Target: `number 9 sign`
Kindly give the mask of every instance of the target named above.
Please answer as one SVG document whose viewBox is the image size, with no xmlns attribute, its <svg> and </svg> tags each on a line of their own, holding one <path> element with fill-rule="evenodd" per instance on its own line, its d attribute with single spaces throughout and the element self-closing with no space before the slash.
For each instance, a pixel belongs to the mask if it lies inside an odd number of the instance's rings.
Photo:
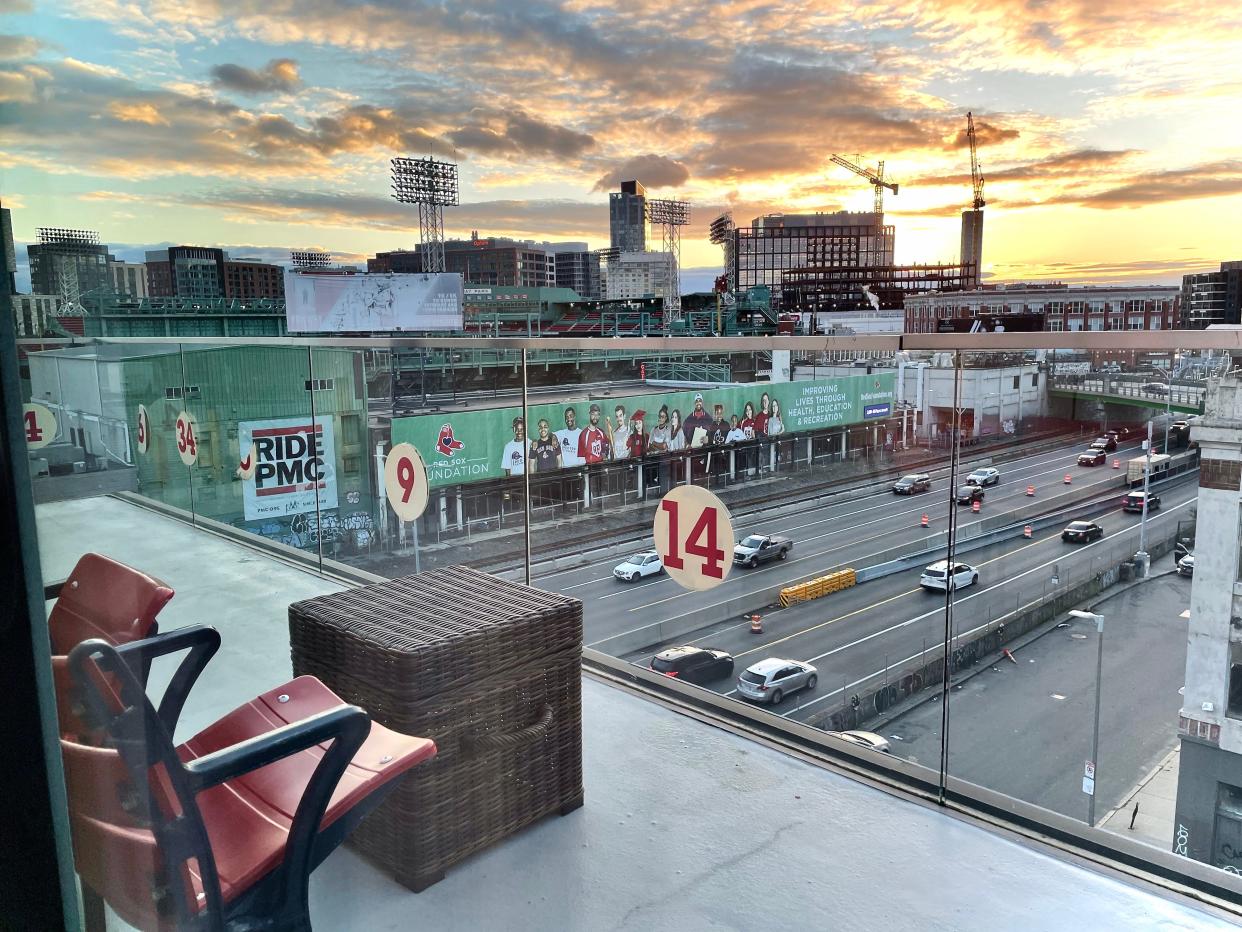
<svg viewBox="0 0 1242 932">
<path fill-rule="evenodd" d="M 385 460 L 384 481 L 386 497 L 393 510 L 402 521 L 413 521 L 421 515 L 428 501 L 428 483 L 424 461 L 414 446 L 408 443 L 402 443 L 393 447 Z"/>
<path fill-rule="evenodd" d="M 683 587 L 692 590 L 707 590 L 724 582 L 732 565 L 733 531 L 727 507 L 712 493 L 697 486 L 675 486 L 661 501 L 656 513 L 653 530 L 655 546 L 670 577 Z"/>
</svg>

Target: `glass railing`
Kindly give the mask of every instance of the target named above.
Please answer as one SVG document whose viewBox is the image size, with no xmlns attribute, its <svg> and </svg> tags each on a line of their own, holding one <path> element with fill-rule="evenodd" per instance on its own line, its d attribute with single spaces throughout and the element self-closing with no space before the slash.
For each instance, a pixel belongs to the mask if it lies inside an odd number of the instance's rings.
<svg viewBox="0 0 1242 932">
<path fill-rule="evenodd" d="M 810 726 L 827 752 L 936 787 L 947 804 L 1004 798 L 1011 818 L 1194 884 L 1242 898 L 1241 851 L 1242 726 L 1228 716 L 1232 596 L 1238 563 L 1237 474 L 1217 469 L 1206 486 L 1195 426 L 1223 418 L 1212 439 L 1215 460 L 1242 457 L 1242 426 L 1229 393 L 1213 389 L 1203 374 L 1230 369 L 1208 333 L 1130 333 L 655 340 L 493 340 L 484 352 L 456 340 L 110 341 L 29 345 L 27 397 L 55 417 L 51 442 L 30 445 L 41 532 L 61 557 L 47 575 L 63 575 L 65 554 L 103 547 L 76 500 L 107 495 L 112 509 L 151 507 L 342 581 L 384 579 L 460 564 L 582 600 L 588 658 L 772 729 Z M 1232 503 L 1215 532 L 1198 506 L 1205 490 Z M 427 505 L 403 519 L 393 502 L 419 484 Z M 704 500 L 729 517 L 728 529 L 704 518 Z M 1221 869 L 1209 884 L 1182 857 Z M 1195 540 L 1215 542 L 1194 576 Z M 114 534 L 105 541 L 120 561 L 132 556 Z M 418 464 L 388 460 L 408 443 Z"/>
</svg>

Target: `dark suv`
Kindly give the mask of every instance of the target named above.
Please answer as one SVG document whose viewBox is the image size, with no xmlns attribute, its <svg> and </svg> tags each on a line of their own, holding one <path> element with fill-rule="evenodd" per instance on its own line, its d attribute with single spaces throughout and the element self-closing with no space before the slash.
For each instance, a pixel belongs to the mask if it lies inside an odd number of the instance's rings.
<svg viewBox="0 0 1242 932">
<path fill-rule="evenodd" d="M 734 670 L 734 658 L 726 652 L 690 646 L 683 646 L 662 651 L 653 658 L 650 667 L 653 671 L 694 683 L 702 683 L 730 676 Z"/>
<path fill-rule="evenodd" d="M 913 494 L 930 491 L 931 485 L 931 476 L 925 473 L 911 474 L 902 477 L 893 484 L 892 491 L 896 494 Z"/>
</svg>

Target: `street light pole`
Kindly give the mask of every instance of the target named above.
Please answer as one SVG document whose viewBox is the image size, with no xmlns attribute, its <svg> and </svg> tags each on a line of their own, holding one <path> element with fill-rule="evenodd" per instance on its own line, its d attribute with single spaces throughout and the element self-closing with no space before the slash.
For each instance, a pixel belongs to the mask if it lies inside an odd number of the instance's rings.
<svg viewBox="0 0 1242 932">
<path fill-rule="evenodd" d="M 1102 660 L 1104 636 L 1104 615 L 1082 610 L 1072 610 L 1068 613 L 1074 617 L 1095 621 L 1097 633 L 1097 667 L 1096 671 L 1093 733 L 1091 751 L 1091 762 L 1094 774 L 1089 801 L 1088 823 L 1090 827 L 1095 827 L 1095 811 L 1096 789 L 1100 774 L 1098 763 L 1099 733 L 1102 675 Z"/>
<path fill-rule="evenodd" d="M 1143 503 L 1140 522 L 1140 544 L 1139 549 L 1135 556 L 1135 561 L 1137 566 L 1136 575 L 1142 578 L 1147 576 L 1149 564 L 1149 556 L 1146 550 L 1146 528 L 1148 509 L 1148 495 L 1150 482 L 1151 466 L 1153 422 L 1149 420 L 1147 426 L 1147 433 L 1146 454 L 1143 481 Z"/>
</svg>

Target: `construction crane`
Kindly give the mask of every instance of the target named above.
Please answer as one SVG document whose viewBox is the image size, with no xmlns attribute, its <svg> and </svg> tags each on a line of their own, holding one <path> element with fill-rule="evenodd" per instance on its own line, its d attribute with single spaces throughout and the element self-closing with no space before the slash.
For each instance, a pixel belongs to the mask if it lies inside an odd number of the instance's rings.
<svg viewBox="0 0 1242 932">
<path fill-rule="evenodd" d="M 863 167 L 838 155 L 834 154 L 830 157 L 832 162 L 841 166 L 868 180 L 874 187 L 874 210 L 877 215 L 883 215 L 883 189 L 888 188 L 895 196 L 898 192 L 899 186 L 896 182 L 884 179 L 885 161 L 879 161 L 875 170 Z"/>
<path fill-rule="evenodd" d="M 971 165 L 972 187 L 972 205 L 974 210 L 981 210 L 986 204 L 984 196 L 984 178 L 980 169 L 977 156 L 977 146 L 976 133 L 972 113 L 968 112 L 967 117 L 968 121 L 967 136 L 969 144 Z"/>
</svg>

